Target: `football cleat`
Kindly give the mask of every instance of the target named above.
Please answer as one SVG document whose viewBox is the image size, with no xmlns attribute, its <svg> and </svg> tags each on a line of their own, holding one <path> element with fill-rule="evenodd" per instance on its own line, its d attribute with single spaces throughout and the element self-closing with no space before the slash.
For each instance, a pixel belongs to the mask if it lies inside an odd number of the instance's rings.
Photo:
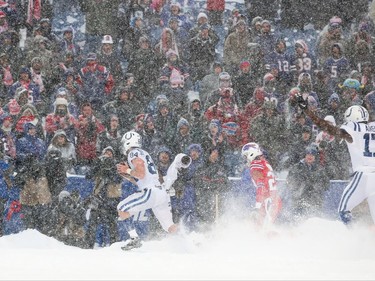
<svg viewBox="0 0 375 281">
<path fill-rule="evenodd" d="M 134 237 L 136 238 L 131 238 L 127 240 L 125 245 L 122 247 L 120 248 L 125 251 L 126 251 L 136 248 L 140 248 L 142 246 L 141 239 L 138 237 Z"/>
</svg>

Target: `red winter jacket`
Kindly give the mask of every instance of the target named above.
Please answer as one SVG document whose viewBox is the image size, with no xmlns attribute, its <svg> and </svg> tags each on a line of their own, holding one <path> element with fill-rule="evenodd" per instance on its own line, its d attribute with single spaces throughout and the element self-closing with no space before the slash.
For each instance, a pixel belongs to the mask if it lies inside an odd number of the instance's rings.
<svg viewBox="0 0 375 281">
<path fill-rule="evenodd" d="M 224 11 L 225 9 L 225 0 L 207 0 L 207 10 L 210 11 Z"/>
</svg>

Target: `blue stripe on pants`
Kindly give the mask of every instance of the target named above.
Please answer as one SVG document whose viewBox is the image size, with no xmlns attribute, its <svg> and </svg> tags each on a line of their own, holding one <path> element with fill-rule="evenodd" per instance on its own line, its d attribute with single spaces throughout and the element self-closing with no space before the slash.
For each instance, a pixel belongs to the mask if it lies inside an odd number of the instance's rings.
<svg viewBox="0 0 375 281">
<path fill-rule="evenodd" d="M 129 209 L 133 208 L 142 204 L 143 204 L 148 201 L 151 195 L 151 189 L 148 189 L 142 196 L 132 200 L 126 203 L 123 206 L 122 205 L 120 210 L 125 211 L 123 212 L 129 211 Z"/>
<path fill-rule="evenodd" d="M 352 195 L 356 189 L 362 177 L 363 173 L 364 172 L 356 172 L 356 173 L 349 187 L 345 192 L 342 197 L 339 208 L 339 211 L 343 211 L 346 210 L 348 202 Z"/>
</svg>

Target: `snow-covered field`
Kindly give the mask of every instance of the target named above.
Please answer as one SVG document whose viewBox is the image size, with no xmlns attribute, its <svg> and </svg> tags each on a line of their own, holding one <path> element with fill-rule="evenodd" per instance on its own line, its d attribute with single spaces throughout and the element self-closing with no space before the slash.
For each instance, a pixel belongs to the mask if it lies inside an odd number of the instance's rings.
<svg viewBox="0 0 375 281">
<path fill-rule="evenodd" d="M 211 232 L 204 234 L 193 233 L 169 236 L 159 240 L 146 241 L 141 248 L 126 252 L 120 249 L 122 242 L 115 243 L 109 247 L 96 250 L 85 250 L 67 246 L 34 230 L 29 230 L 0 238 L 0 279 L 5 280 L 130 280 L 208 280 L 317 280 L 375 280 L 375 233 L 366 226 L 357 225 L 349 229 L 337 221 L 331 221 L 314 218 L 309 220 L 297 227 L 277 230 L 278 235 L 267 235 L 263 232 L 256 232 L 247 220 L 233 221 L 233 218 L 227 217 Z"/>
</svg>

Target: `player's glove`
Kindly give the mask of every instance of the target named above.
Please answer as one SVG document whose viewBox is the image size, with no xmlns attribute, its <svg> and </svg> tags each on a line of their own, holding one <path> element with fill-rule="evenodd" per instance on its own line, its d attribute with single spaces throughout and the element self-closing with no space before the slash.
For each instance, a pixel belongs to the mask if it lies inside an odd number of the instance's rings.
<svg viewBox="0 0 375 281">
<path fill-rule="evenodd" d="M 296 98 L 298 106 L 303 110 L 306 110 L 307 109 L 308 103 L 307 99 L 304 99 L 302 95 L 300 93 L 296 95 Z"/>
</svg>

